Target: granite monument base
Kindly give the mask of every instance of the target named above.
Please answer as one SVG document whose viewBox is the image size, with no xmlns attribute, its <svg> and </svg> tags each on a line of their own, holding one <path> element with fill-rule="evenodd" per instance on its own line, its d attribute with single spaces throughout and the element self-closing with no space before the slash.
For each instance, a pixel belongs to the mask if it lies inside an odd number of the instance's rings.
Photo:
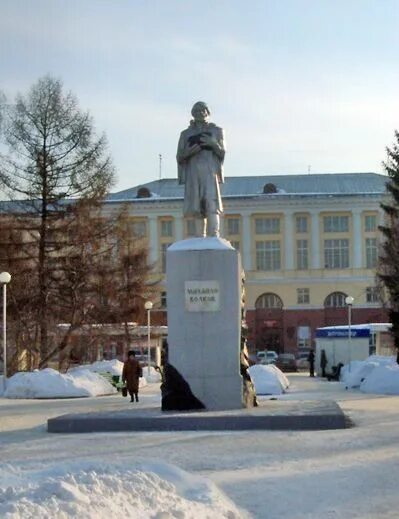
<svg viewBox="0 0 399 519">
<path fill-rule="evenodd" d="M 243 382 L 240 371 L 241 308 L 242 274 L 239 254 L 228 241 L 216 237 L 188 239 L 174 243 L 167 250 L 168 341 L 168 361 L 188 384 L 192 393 L 204 406 L 206 410 L 219 410 L 238 409 L 248 405 L 243 393 Z"/>
</svg>

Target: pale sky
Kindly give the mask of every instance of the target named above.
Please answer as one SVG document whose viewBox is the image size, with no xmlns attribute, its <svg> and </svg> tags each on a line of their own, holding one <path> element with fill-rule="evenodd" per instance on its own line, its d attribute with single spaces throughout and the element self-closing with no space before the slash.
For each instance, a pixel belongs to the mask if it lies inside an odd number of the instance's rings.
<svg viewBox="0 0 399 519">
<path fill-rule="evenodd" d="M 0 0 L 0 87 L 11 100 L 16 92 L 25 92 L 39 77 L 48 74 L 63 80 L 65 89 L 77 95 L 81 108 L 90 110 L 98 132 L 106 132 L 119 179 L 113 191 L 121 190 L 159 178 L 159 154 L 163 154 L 162 178 L 176 177 L 175 154 L 179 132 L 189 124 L 191 105 L 198 100 L 206 101 L 212 112 L 212 120 L 225 129 L 227 145 L 225 172 L 227 176 L 307 173 L 309 164 L 313 173 L 373 171 L 381 174 L 386 147 L 394 142 L 394 130 L 399 128 L 399 0 L 21 0 Z"/>
</svg>

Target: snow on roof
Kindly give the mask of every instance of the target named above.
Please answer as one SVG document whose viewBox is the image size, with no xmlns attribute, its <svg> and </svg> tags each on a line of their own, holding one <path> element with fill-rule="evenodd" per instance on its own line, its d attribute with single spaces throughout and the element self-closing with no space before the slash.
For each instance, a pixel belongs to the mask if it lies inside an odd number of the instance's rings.
<svg viewBox="0 0 399 519">
<path fill-rule="evenodd" d="M 298 175 L 275 175 L 253 176 L 225 177 L 225 181 L 221 186 L 222 197 L 244 197 L 253 196 L 272 197 L 288 195 L 354 195 L 361 194 L 380 195 L 385 192 L 385 186 L 388 179 L 385 175 L 370 172 L 364 173 L 353 173 L 306 174 Z M 107 202 L 132 200 L 139 202 L 147 202 L 153 200 L 182 199 L 184 195 L 184 185 L 179 185 L 177 178 L 166 178 L 153 181 L 114 193 L 109 194 L 106 200 Z M 151 196 L 147 198 L 137 198 L 138 190 L 143 187 L 147 188 Z M 277 192 L 273 193 L 264 193 L 264 189 L 267 184 L 275 184 Z"/>
<path fill-rule="evenodd" d="M 389 331 L 393 325 L 390 323 L 366 323 L 364 324 L 352 324 L 351 327 L 352 330 L 370 330 L 371 332 L 384 331 Z M 337 326 L 318 327 L 317 330 L 348 330 L 349 325 L 335 325 Z"/>
</svg>

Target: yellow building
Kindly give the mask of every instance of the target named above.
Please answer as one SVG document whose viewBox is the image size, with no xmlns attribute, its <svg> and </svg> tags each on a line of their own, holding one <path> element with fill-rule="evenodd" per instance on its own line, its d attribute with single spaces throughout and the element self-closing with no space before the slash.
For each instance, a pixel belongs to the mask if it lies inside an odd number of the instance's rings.
<svg viewBox="0 0 399 519">
<path fill-rule="evenodd" d="M 308 348 L 313 342 L 316 327 L 347 323 L 348 314 L 345 297 L 353 296 L 352 323 L 387 322 L 387 316 L 381 305 L 375 282 L 375 269 L 378 257 L 379 226 L 384 219 L 380 204 L 385 194 L 386 176 L 373 173 L 323 174 L 228 177 L 221 188 L 225 212 L 221 222 L 221 236 L 229 240 L 240 252 L 246 277 L 246 307 L 249 330 L 248 343 L 253 350 L 269 348 L 278 351 L 295 351 Z M 165 271 L 166 248 L 173 242 L 191 236 L 194 230 L 193 222 L 182 217 L 183 187 L 177 184 L 177 179 L 162 179 L 109 195 L 104 208 L 105 214 L 127 202 L 132 220 L 132 231 L 137 237 L 148 241 L 150 253 L 149 261 L 155 265 L 155 271 L 161 276 Z M 163 294 L 158 307 L 165 308 L 167 294 Z"/>
</svg>

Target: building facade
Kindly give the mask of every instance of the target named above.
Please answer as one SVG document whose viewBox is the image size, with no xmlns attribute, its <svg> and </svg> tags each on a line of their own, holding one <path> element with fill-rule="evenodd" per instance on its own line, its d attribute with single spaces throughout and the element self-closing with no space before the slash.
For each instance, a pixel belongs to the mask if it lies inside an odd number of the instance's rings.
<svg viewBox="0 0 399 519">
<path fill-rule="evenodd" d="M 228 177 L 222 187 L 224 210 L 221 225 L 221 233 L 240 253 L 246 281 L 246 318 L 248 326 L 248 346 L 253 351 L 267 349 L 290 352 L 305 350 L 314 345 L 315 331 L 317 327 L 347 324 L 348 314 L 345 298 L 351 295 L 354 299 L 351 311 L 352 323 L 387 322 L 387 313 L 381 303 L 376 282 L 376 270 L 380 237 L 378 226 L 383 223 L 383 213 L 379 206 L 385 195 L 386 176 L 373 173 L 285 175 L 248 177 Z M 166 249 L 173 242 L 192 236 L 194 231 L 193 221 L 182 217 L 183 189 L 175 179 L 163 179 L 109 195 L 104 207 L 105 216 L 123 204 L 128 205 L 132 232 L 137 239 L 145 240 L 149 247 L 149 262 L 154 265 L 154 275 L 163 277 L 165 270 Z M 166 324 L 167 295 L 164 291 L 158 302 L 159 324 Z"/>
</svg>

